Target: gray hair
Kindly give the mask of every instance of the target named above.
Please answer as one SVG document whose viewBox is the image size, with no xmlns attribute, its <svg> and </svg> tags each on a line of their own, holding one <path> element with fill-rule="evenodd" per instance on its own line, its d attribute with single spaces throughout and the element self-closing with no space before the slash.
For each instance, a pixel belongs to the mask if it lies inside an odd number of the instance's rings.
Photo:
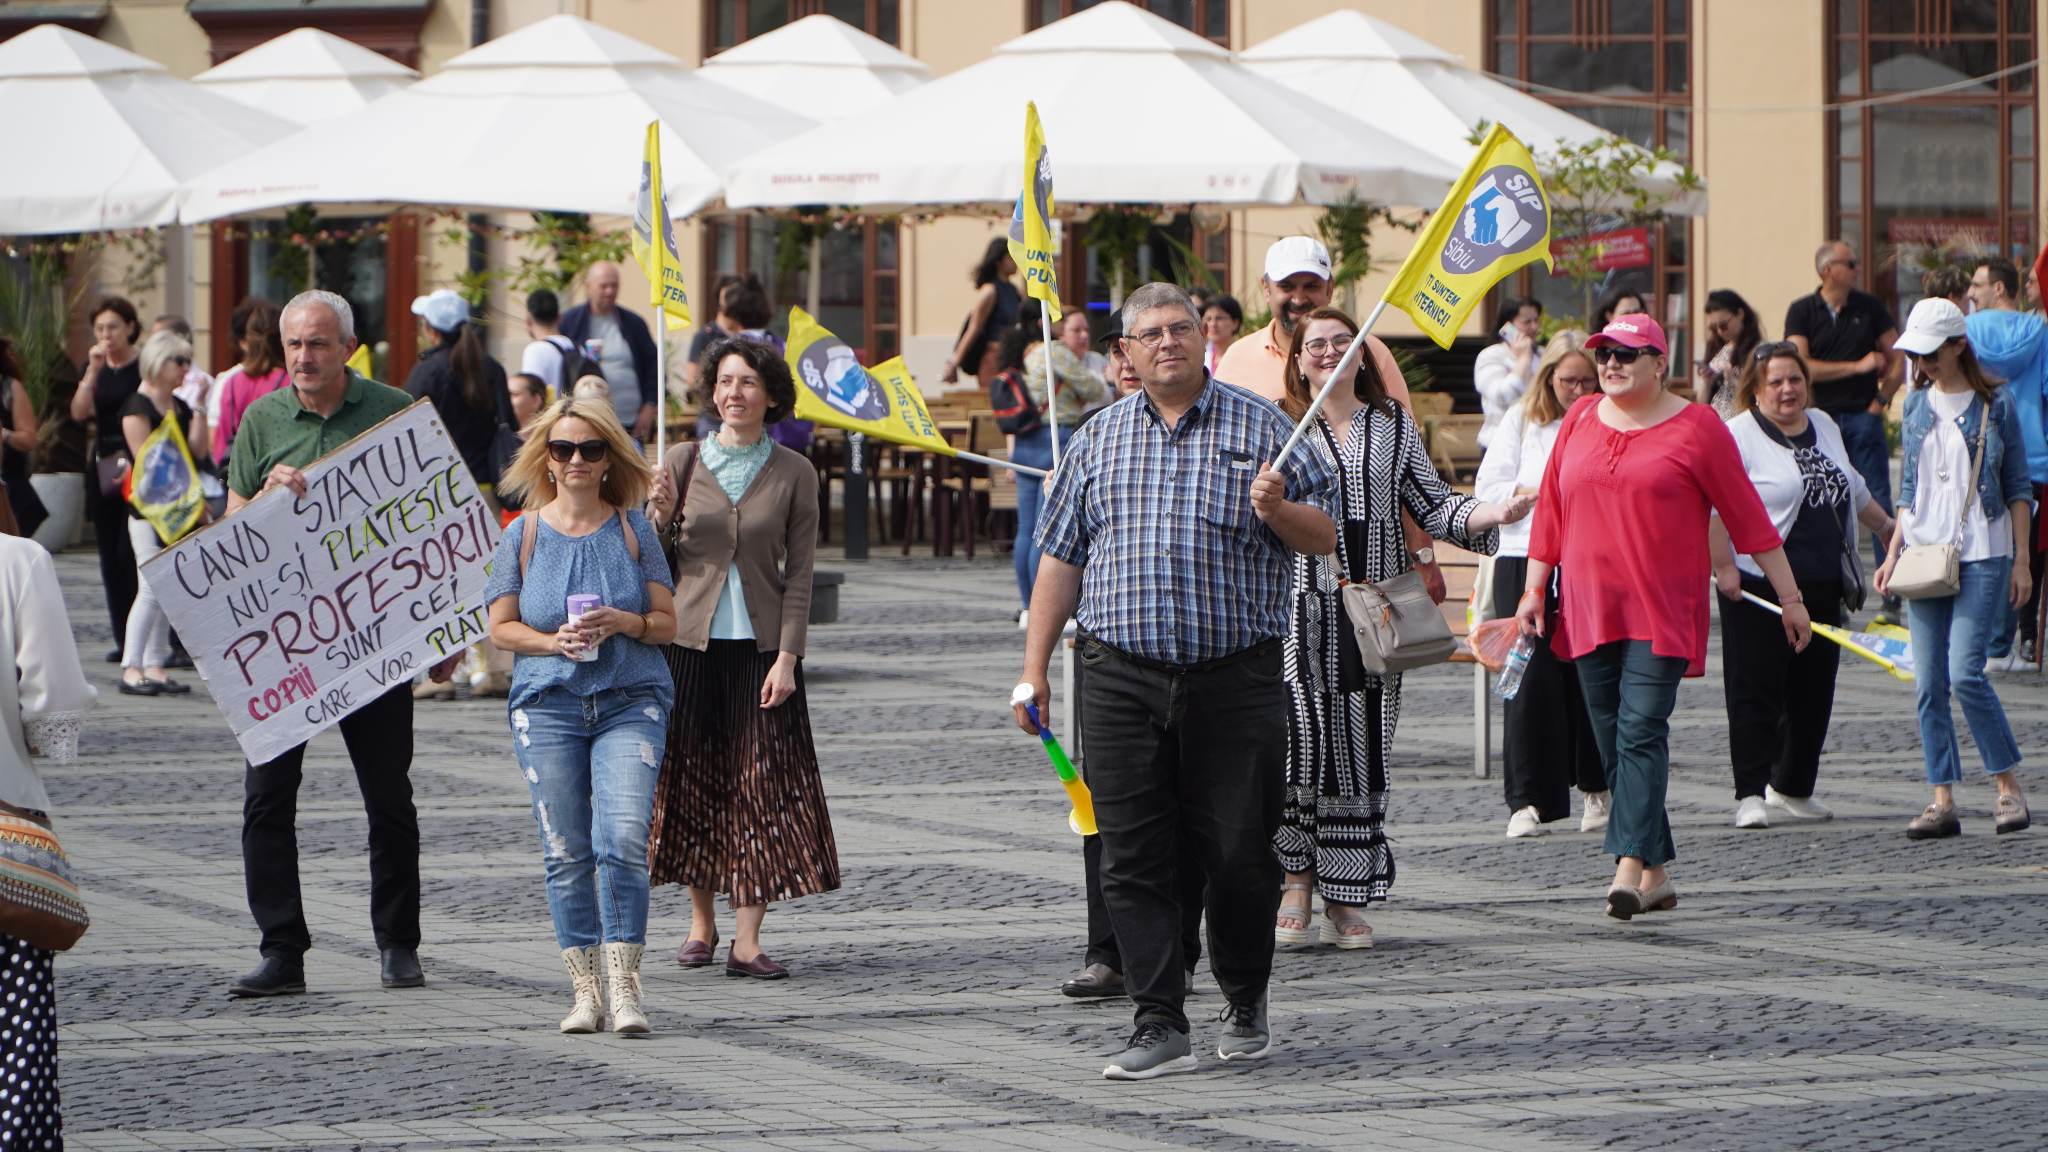
<svg viewBox="0 0 2048 1152">
<path fill-rule="evenodd" d="M 296 310 L 315 305 L 326 307 L 336 318 L 343 343 L 354 343 L 356 338 L 352 308 L 342 296 L 328 291 L 314 289 L 299 293 L 288 302 L 280 314 L 280 328 L 283 318 Z"/>
<path fill-rule="evenodd" d="M 193 345 L 174 331 L 165 329 L 153 333 L 146 338 L 139 352 L 139 371 L 142 379 L 146 381 L 153 379 L 164 363 L 176 357 L 192 358 L 194 353 Z"/>
<path fill-rule="evenodd" d="M 1814 260 L 1816 273 L 1823 272 L 1828 265 L 1833 262 L 1839 249 L 1848 248 L 1853 257 L 1855 251 L 1854 246 L 1843 240 L 1829 240 L 1816 250 Z"/>
<path fill-rule="evenodd" d="M 1185 311 L 1199 326 L 1200 316 L 1188 294 L 1177 285 L 1166 282 L 1151 282 L 1140 287 L 1126 297 L 1120 313 L 1121 330 L 1127 336 L 1132 335 L 1137 320 L 1144 312 L 1159 308 L 1176 307 Z"/>
</svg>

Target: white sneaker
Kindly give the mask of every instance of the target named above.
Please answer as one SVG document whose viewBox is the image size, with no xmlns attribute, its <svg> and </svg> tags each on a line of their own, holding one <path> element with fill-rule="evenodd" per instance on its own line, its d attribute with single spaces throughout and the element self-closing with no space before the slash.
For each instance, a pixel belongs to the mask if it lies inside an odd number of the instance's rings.
<svg viewBox="0 0 2048 1152">
<path fill-rule="evenodd" d="M 1546 831 L 1542 826 L 1538 809 L 1534 806 L 1527 806 L 1511 814 L 1506 833 L 1506 838 L 1523 838 L 1543 835 Z"/>
<path fill-rule="evenodd" d="M 2023 666 L 2017 644 L 2014 648 L 2006 657 L 1988 657 L 1982 669 L 1986 675 L 2009 673 L 2017 670 Z"/>
<path fill-rule="evenodd" d="M 1763 797 L 1750 796 L 1740 799 L 1734 825 L 1739 828 L 1765 828 L 1769 826 L 1768 812 Z"/>
<path fill-rule="evenodd" d="M 1610 819 L 1611 795 L 1607 791 L 1584 793 L 1584 806 L 1579 827 L 1581 832 L 1591 832 L 1604 831 Z"/>
<path fill-rule="evenodd" d="M 1017 627 L 1019 631 L 1028 630 L 1028 610 L 1020 610 L 1017 616 Z"/>
<path fill-rule="evenodd" d="M 1767 785 L 1765 799 L 1766 806 L 1794 819 L 1810 821 L 1827 821 L 1833 818 L 1832 811 L 1816 799 L 1785 796 Z"/>
</svg>

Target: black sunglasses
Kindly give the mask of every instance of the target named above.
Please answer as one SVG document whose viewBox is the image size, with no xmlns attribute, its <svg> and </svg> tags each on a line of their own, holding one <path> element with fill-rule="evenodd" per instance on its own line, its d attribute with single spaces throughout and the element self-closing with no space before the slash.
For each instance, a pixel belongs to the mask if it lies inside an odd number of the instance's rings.
<svg viewBox="0 0 2048 1152">
<path fill-rule="evenodd" d="M 1595 362 L 1602 365 L 1612 362 L 1625 366 L 1634 364 L 1639 358 L 1653 350 L 1645 348 L 1635 348 L 1607 345 L 1592 350 L 1592 356 Z"/>
<path fill-rule="evenodd" d="M 578 443 L 565 440 L 548 440 L 547 445 L 548 454 L 554 461 L 566 463 L 579 453 L 585 462 L 592 463 L 603 461 L 607 456 L 608 444 L 602 439 L 592 439 Z"/>
<path fill-rule="evenodd" d="M 170 357 L 172 363 L 179 367 L 185 368 L 189 368 L 193 362 L 191 357 Z"/>
<path fill-rule="evenodd" d="M 1792 355 L 1798 354 L 1798 348 L 1796 344 L 1790 341 L 1779 341 L 1760 344 L 1753 353 L 1753 361 L 1762 362 L 1777 356 Z"/>
</svg>

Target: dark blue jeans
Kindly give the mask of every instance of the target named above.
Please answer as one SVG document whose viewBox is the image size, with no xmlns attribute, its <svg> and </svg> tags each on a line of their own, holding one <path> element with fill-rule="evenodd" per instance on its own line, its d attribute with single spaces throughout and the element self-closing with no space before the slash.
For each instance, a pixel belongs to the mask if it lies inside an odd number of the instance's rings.
<svg viewBox="0 0 2048 1152">
<path fill-rule="evenodd" d="M 1629 640 L 1608 643 L 1576 659 L 1580 683 L 1611 796 L 1611 812 L 1604 849 L 1615 857 L 1638 857 L 1646 867 L 1660 867 L 1676 857 L 1665 805 L 1669 773 L 1669 721 L 1686 664 L 1682 659 L 1655 655 L 1649 641 Z"/>
<path fill-rule="evenodd" d="M 1890 481 L 1890 452 L 1887 442 L 1884 415 L 1863 410 L 1837 410 L 1828 413 L 1838 424 L 1849 460 L 1865 481 L 1872 498 L 1890 514 L 1894 509 Z M 1888 541 L 1872 532 L 1872 573 L 1884 562 Z M 1896 598 L 1887 601 L 1888 605 L 1896 605 Z"/>
<path fill-rule="evenodd" d="M 1036 531 L 1041 507 L 1044 480 L 1019 472 L 1016 477 L 1018 494 L 1017 527 L 1013 545 L 1013 560 L 1023 608 L 1029 609 L 1040 553 L 1036 538 Z M 1016 436 L 1011 456 L 1013 462 L 1035 468 L 1050 469 L 1052 465 L 1050 426 L 1042 425 L 1036 431 Z M 1062 452 L 1076 429 L 1062 427 Z"/>
</svg>

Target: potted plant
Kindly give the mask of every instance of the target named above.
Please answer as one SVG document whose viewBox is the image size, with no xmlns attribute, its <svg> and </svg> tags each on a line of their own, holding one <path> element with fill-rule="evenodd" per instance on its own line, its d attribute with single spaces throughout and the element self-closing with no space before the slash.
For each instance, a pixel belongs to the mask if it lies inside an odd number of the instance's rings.
<svg viewBox="0 0 2048 1152">
<path fill-rule="evenodd" d="M 34 538 L 52 551 L 72 546 L 79 540 L 84 523 L 85 469 L 85 430 L 69 419 L 69 402 L 80 375 L 64 351 L 69 320 L 82 297 L 83 287 L 67 288 L 69 262 L 62 242 L 42 241 L 20 250 L 14 267 L 0 268 L 0 327 L 15 343 L 26 389 L 39 418 L 39 444 L 33 460 L 31 482 L 50 514 Z"/>
</svg>

